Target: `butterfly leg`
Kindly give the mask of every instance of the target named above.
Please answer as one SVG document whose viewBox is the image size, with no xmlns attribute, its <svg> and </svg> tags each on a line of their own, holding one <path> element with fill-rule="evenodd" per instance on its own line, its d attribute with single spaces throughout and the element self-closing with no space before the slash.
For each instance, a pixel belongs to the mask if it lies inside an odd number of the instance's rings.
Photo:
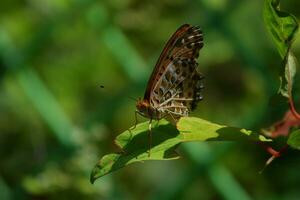
<svg viewBox="0 0 300 200">
<path fill-rule="evenodd" d="M 149 144 L 148 155 L 149 158 L 151 155 L 152 141 L 152 119 L 150 119 L 148 129 L 148 140 Z"/>
<path fill-rule="evenodd" d="M 133 127 L 128 128 L 128 132 L 129 131 L 131 135 L 130 136 L 130 140 L 132 137 L 132 132 L 131 131 L 135 129 L 138 122 L 137 117 L 137 113 L 139 112 L 135 111 L 135 122 Z"/>
<path fill-rule="evenodd" d="M 157 119 L 155 127 L 156 126 L 157 127 L 159 125 L 160 119 Z"/>
<path fill-rule="evenodd" d="M 138 118 L 137 117 L 138 111 L 136 109 L 135 114 L 135 122 L 134 129 L 135 129 L 138 122 Z"/>
<path fill-rule="evenodd" d="M 135 111 L 135 123 L 133 127 L 128 129 L 133 130 L 135 129 L 138 122 L 137 117 L 137 115 L 138 111 Z"/>
<path fill-rule="evenodd" d="M 135 122 L 133 127 L 131 127 L 128 129 L 131 134 L 131 130 L 134 130 L 135 129 L 138 122 L 137 117 L 137 115 L 138 111 L 135 111 Z"/>
</svg>

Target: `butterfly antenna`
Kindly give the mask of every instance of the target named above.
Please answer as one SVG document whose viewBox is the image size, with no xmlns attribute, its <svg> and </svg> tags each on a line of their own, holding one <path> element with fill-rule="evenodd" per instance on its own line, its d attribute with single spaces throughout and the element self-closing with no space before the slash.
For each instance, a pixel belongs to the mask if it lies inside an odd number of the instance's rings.
<svg viewBox="0 0 300 200">
<path fill-rule="evenodd" d="M 136 102 L 137 100 L 138 102 L 138 98 L 133 98 L 135 97 L 128 96 L 127 98 Z"/>
<path fill-rule="evenodd" d="M 101 84 L 97 84 L 97 88 L 98 87 L 101 89 L 105 89 L 105 86 Z M 128 98 L 136 102 L 138 99 L 139 98 L 136 98 L 128 96 L 127 98 Z"/>
</svg>

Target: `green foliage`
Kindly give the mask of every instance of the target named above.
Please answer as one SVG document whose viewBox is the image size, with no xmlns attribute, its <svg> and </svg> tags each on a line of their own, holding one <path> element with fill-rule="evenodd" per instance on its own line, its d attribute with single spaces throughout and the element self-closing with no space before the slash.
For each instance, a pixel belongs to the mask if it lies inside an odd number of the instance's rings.
<svg viewBox="0 0 300 200">
<path fill-rule="evenodd" d="M 280 85 L 278 93 L 287 98 L 289 101 L 291 112 L 296 120 L 300 120 L 299 115 L 295 109 L 293 104 L 294 104 L 292 93 L 294 81 L 296 75 L 297 67 L 297 60 L 292 51 L 292 43 L 295 39 L 296 32 L 298 31 L 299 26 L 296 17 L 289 13 L 281 11 L 279 5 L 281 0 L 265 0 L 264 14 L 264 18 L 267 29 L 268 29 L 280 55 L 283 59 L 283 70 L 281 70 L 280 79 Z M 292 132 L 289 136 L 287 143 L 292 148 L 300 150 L 300 133 L 299 129 Z M 293 123 L 287 120 L 283 123 Z"/>
<path fill-rule="evenodd" d="M 165 120 L 160 120 L 152 130 L 152 136 L 151 153 L 149 156 L 149 145 L 146 145 L 150 142 L 148 136 L 149 132 L 148 127 L 149 122 L 139 123 L 134 129 L 130 129 L 122 133 L 116 138 L 115 142 L 122 151 L 122 153 L 104 155 L 94 168 L 91 174 L 91 181 L 92 183 L 98 178 L 132 163 L 145 161 L 148 160 L 167 160 L 179 158 L 174 151 L 177 145 L 184 142 L 199 141 L 246 141 L 265 142 L 272 141 L 263 136 L 249 130 L 216 124 L 202 119 L 193 117 L 185 117 L 180 119 L 177 124 L 177 128 Z"/>
<path fill-rule="evenodd" d="M 289 13 L 281 11 L 280 8 L 280 0 L 265 0 L 265 3 L 263 11 L 263 15 L 266 26 L 269 32 L 270 33 L 279 53 L 282 58 L 285 58 L 287 54 L 290 47 L 291 43 L 294 39 L 295 34 L 298 29 L 298 23 L 296 17 Z"/>
<path fill-rule="evenodd" d="M 291 92 L 293 85 L 293 80 L 296 73 L 296 59 L 291 51 L 291 47 L 292 43 L 295 39 L 295 36 L 299 26 L 296 17 L 289 13 L 280 10 L 280 0 L 265 0 L 265 3 L 263 13 L 265 24 L 275 44 L 280 55 L 284 59 L 283 66 L 284 70 L 281 70 L 280 79 L 280 86 L 278 92 L 282 95 L 287 98 L 291 98 Z"/>
<path fill-rule="evenodd" d="M 295 109 L 293 97 L 292 92 L 295 78 L 297 70 L 297 60 L 292 51 L 292 43 L 295 39 L 296 32 L 297 32 L 299 27 L 297 19 L 291 14 L 286 12 L 280 11 L 279 5 L 280 1 L 278 0 L 265 0 L 264 14 L 264 18 L 266 26 L 270 33 L 272 38 L 276 45 L 278 51 L 283 60 L 283 66 L 280 75 L 280 86 L 278 91 L 278 95 L 281 95 L 289 100 L 290 111 L 293 115 L 295 119 L 284 119 L 282 122 L 289 126 L 286 126 L 287 130 L 290 128 L 290 124 L 296 123 L 295 120 L 300 120 L 299 115 Z M 287 144 L 293 148 L 300 150 L 299 141 L 299 130 L 290 133 Z"/>
<path fill-rule="evenodd" d="M 287 144 L 291 147 L 295 149 L 300 150 L 300 129 L 293 131 L 290 135 L 288 139 Z"/>
<path fill-rule="evenodd" d="M 283 96 L 287 98 L 292 98 L 292 90 L 295 76 L 296 76 L 297 65 L 297 61 L 290 49 L 287 54 L 284 62 L 285 62 L 284 72 L 282 74 L 281 72 L 280 81 L 280 85 L 279 90 L 278 92 Z"/>
</svg>

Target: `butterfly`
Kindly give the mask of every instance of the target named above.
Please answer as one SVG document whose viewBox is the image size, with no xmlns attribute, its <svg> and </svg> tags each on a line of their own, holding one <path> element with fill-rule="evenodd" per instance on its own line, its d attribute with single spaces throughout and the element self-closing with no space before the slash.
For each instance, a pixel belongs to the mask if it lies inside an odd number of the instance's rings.
<svg viewBox="0 0 300 200">
<path fill-rule="evenodd" d="M 203 46 L 203 35 L 200 27 L 184 24 L 176 30 L 165 46 L 157 62 L 148 82 L 146 90 L 143 99 L 139 99 L 136 104 L 136 112 L 145 117 L 150 119 L 149 124 L 149 128 L 150 146 L 151 144 L 151 124 L 152 120 L 158 120 L 165 118 L 174 124 L 181 118 L 179 117 L 187 116 L 191 111 L 195 109 L 198 102 L 203 99 L 202 92 L 204 86 L 202 81 L 203 77 L 197 70 L 198 64 L 196 59 L 199 57 L 199 51 Z"/>
</svg>

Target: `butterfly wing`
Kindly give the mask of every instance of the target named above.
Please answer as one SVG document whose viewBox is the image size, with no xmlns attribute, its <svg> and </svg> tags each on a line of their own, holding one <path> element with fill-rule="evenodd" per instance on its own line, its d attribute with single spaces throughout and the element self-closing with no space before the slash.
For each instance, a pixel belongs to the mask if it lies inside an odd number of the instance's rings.
<svg viewBox="0 0 300 200">
<path fill-rule="evenodd" d="M 146 90 L 144 95 L 144 99 L 149 99 L 150 97 L 151 92 L 153 89 L 153 88 L 160 78 L 165 70 L 166 70 L 168 62 L 171 62 L 171 58 L 168 57 L 174 49 L 176 42 L 178 43 L 179 40 L 191 26 L 187 24 L 185 24 L 180 27 L 177 30 L 171 37 L 168 41 L 163 50 L 160 56 L 150 77 L 148 81 Z"/>
<path fill-rule="evenodd" d="M 161 55 L 149 80 L 144 99 L 148 99 L 151 105 L 159 111 L 170 115 L 175 121 L 182 116 L 188 115 L 189 111 L 195 108 L 198 101 L 202 99 L 201 92 L 203 86 L 201 81 L 202 77 L 196 69 L 198 65 L 196 60 L 199 54 L 199 51 L 203 45 L 203 38 L 200 28 L 188 25 L 183 25 L 174 33 L 166 45 Z"/>
</svg>

